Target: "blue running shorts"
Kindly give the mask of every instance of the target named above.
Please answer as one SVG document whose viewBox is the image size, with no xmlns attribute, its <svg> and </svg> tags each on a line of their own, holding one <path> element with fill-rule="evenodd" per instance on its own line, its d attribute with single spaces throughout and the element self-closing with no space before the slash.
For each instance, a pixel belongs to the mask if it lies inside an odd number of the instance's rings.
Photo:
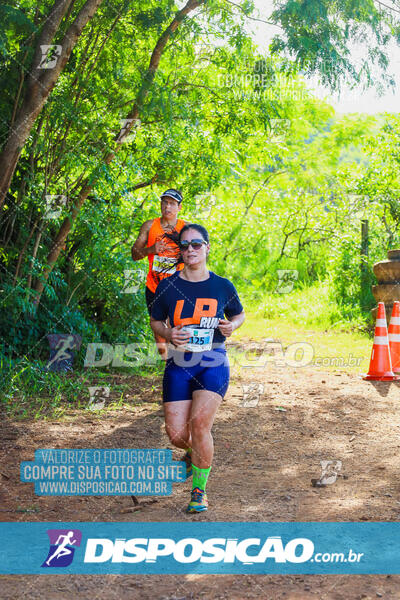
<svg viewBox="0 0 400 600">
<path fill-rule="evenodd" d="M 197 390 L 206 390 L 215 392 L 224 397 L 228 388 L 230 371 L 228 359 L 225 348 L 216 348 L 211 350 L 199 353 L 176 351 L 172 351 L 172 357 L 168 358 L 164 372 L 163 385 L 163 402 L 168 402 L 188 400 L 192 400 L 192 393 Z"/>
</svg>

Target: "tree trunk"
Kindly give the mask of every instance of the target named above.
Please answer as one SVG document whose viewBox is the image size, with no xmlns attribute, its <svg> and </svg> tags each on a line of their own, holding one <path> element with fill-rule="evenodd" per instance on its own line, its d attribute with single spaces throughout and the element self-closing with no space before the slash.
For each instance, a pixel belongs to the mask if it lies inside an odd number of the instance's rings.
<svg viewBox="0 0 400 600">
<path fill-rule="evenodd" d="M 19 255 L 16 269 L 13 281 L 14 288 L 16 284 L 19 277 L 21 267 L 24 256 L 27 249 L 30 241 L 38 225 L 41 218 L 39 214 L 30 232 L 28 237 L 25 242 L 23 247 Z"/>
<path fill-rule="evenodd" d="M 93 16 L 103 0 L 87 0 L 75 19 L 66 32 L 64 37 L 60 43 L 61 49 L 61 54 L 53 68 L 40 68 L 43 60 L 42 45 L 50 45 L 72 0 L 56 0 L 53 9 L 48 18 L 39 37 L 32 63 L 23 102 L 17 114 L 6 143 L 0 155 L 0 211 L 4 203 L 23 147 L 28 138 L 33 125 L 41 111 L 60 75 L 69 59 L 70 55 L 80 36 L 84 27 Z"/>
<path fill-rule="evenodd" d="M 44 224 L 42 223 L 39 228 L 37 232 L 36 238 L 32 252 L 32 255 L 30 263 L 30 270 L 28 276 L 26 287 L 27 292 L 26 297 L 27 300 L 29 291 L 27 291 L 31 289 L 32 277 L 32 271 L 37 254 L 40 242 L 42 237 Z"/>
<path fill-rule="evenodd" d="M 138 118 L 145 99 L 148 93 L 159 65 L 161 57 L 167 43 L 180 24 L 186 16 L 188 14 L 199 6 L 205 3 L 206 0 L 189 0 L 183 9 L 177 12 L 172 22 L 161 35 L 156 44 L 152 53 L 149 66 L 144 76 L 142 84 L 139 90 L 132 108 L 126 118 L 127 126 L 120 130 L 114 139 L 116 145 L 115 150 L 104 155 L 103 159 L 103 163 L 108 165 L 114 158 L 124 140 L 134 126 Z M 64 220 L 54 240 L 47 258 L 47 264 L 35 287 L 36 295 L 33 301 L 34 306 L 37 308 L 45 285 L 75 220 L 85 200 L 92 190 L 97 177 L 95 169 L 84 181 L 78 197 L 74 203 L 70 214 Z"/>
</svg>

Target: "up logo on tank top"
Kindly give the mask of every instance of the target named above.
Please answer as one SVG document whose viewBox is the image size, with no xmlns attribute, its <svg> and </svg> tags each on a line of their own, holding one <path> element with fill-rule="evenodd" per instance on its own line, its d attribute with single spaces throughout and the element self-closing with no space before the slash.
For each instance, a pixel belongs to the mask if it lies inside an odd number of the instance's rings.
<svg viewBox="0 0 400 600">
<path fill-rule="evenodd" d="M 175 325 L 183 325 L 185 331 L 189 333 L 190 337 L 188 342 L 183 346 L 181 346 L 182 350 L 193 352 L 202 352 L 211 350 L 215 330 L 218 326 L 220 320 L 215 316 L 218 308 L 218 301 L 213 298 L 197 298 L 194 308 L 192 317 L 181 318 L 182 312 L 185 302 L 183 299 L 177 301 L 176 303 L 173 320 Z"/>
<path fill-rule="evenodd" d="M 196 301 L 193 312 L 192 317 L 181 318 L 182 313 L 185 302 L 185 299 L 177 300 L 173 318 L 175 326 L 180 325 L 198 325 L 199 327 L 214 328 L 218 327 L 219 320 L 216 316 L 218 305 L 218 301 L 214 298 L 197 298 Z"/>
</svg>

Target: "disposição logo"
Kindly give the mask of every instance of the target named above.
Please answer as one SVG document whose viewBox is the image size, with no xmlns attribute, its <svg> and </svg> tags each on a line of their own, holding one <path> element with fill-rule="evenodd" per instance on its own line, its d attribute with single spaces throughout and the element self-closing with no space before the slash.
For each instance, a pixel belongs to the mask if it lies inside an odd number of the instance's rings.
<svg viewBox="0 0 400 600">
<path fill-rule="evenodd" d="M 82 538 L 82 531 L 75 529 L 51 529 L 46 531 L 49 537 L 50 545 L 47 557 L 41 566 L 45 568 L 50 567 L 67 567 L 72 563 L 74 556 L 75 548 L 80 546 Z"/>
</svg>

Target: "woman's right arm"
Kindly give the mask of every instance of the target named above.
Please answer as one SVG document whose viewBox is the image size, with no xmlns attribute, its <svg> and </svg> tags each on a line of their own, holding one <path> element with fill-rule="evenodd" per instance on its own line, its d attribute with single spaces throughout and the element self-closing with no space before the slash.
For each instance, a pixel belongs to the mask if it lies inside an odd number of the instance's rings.
<svg viewBox="0 0 400 600">
<path fill-rule="evenodd" d="M 190 338 L 190 333 L 186 331 L 182 331 L 183 325 L 179 325 L 173 328 L 167 327 L 163 321 L 154 320 L 151 316 L 150 320 L 150 324 L 153 331 L 157 334 L 176 346 L 182 345 L 188 342 Z"/>
</svg>

